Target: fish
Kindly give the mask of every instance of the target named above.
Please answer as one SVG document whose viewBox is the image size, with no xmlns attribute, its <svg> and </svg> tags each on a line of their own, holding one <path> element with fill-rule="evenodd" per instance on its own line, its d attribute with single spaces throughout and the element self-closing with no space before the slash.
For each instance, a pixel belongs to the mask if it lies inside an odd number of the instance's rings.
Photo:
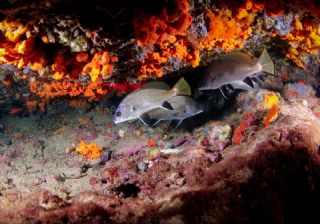
<svg viewBox="0 0 320 224">
<path fill-rule="evenodd" d="M 274 66 L 273 62 L 268 53 L 266 49 L 264 49 L 260 56 L 258 60 L 254 60 L 246 54 L 241 52 L 237 52 L 231 53 L 225 56 L 214 61 L 209 65 L 200 81 L 198 86 L 199 90 L 208 90 L 219 89 L 225 97 L 223 90 L 220 88 L 228 84 L 228 88 L 242 89 L 246 90 L 250 90 L 255 88 L 255 84 L 252 80 L 258 81 L 262 81 L 261 73 L 264 72 L 274 74 Z"/>
<path fill-rule="evenodd" d="M 170 99 L 175 96 L 180 95 L 184 95 L 191 96 L 191 90 L 189 85 L 184 78 L 181 78 L 174 86 L 173 88 L 169 89 L 165 85 L 158 82 L 154 83 L 155 82 L 148 83 L 143 87 L 132 92 L 125 97 L 120 103 L 114 114 L 114 123 L 116 124 L 127 121 L 132 120 L 139 119 L 145 124 L 149 126 L 152 124 L 149 116 L 147 112 L 153 109 L 158 108 L 162 108 L 166 110 L 175 110 L 168 101 Z"/>
<path fill-rule="evenodd" d="M 148 112 L 149 117 L 150 117 L 152 122 L 151 126 L 155 125 L 159 122 L 165 120 L 171 120 L 173 125 L 175 129 L 176 128 L 181 124 L 184 119 L 194 116 L 202 112 L 203 112 L 204 107 L 203 105 L 192 98 L 188 96 L 175 96 L 168 100 L 168 104 L 169 102 L 173 108 L 173 110 L 165 110 L 161 108 L 156 108 Z"/>
</svg>

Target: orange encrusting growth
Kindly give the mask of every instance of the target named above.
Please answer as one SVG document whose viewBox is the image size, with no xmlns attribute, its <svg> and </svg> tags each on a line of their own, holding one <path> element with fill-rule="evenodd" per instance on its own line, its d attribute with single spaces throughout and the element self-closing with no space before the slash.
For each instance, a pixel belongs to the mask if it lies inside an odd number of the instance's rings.
<svg viewBox="0 0 320 224">
<path fill-rule="evenodd" d="M 52 77 L 56 80 L 67 79 L 75 80 L 79 79 L 80 75 L 84 75 L 88 74 L 91 78 L 91 81 L 94 82 L 101 80 L 101 78 L 105 79 L 109 78 L 113 71 L 113 66 L 109 62 L 113 63 L 118 61 L 117 57 L 109 56 L 109 54 L 106 50 L 102 52 L 99 52 L 94 54 L 91 60 L 89 62 L 89 55 L 83 52 L 79 53 L 74 56 L 67 56 L 61 53 L 56 55 L 55 58 L 54 63 L 51 67 L 55 72 Z"/>
<path fill-rule="evenodd" d="M 271 92 L 265 95 L 262 103 L 261 104 L 264 108 L 268 110 L 267 114 L 266 115 L 263 120 L 263 124 L 266 126 L 267 126 L 277 118 L 280 110 L 280 105 L 279 107 L 280 101 L 278 97 L 275 93 Z"/>
<path fill-rule="evenodd" d="M 76 147 L 76 151 L 81 154 L 85 156 L 86 158 L 92 160 L 90 159 L 95 159 L 100 157 L 101 155 L 101 151 L 103 151 L 103 147 L 100 146 L 96 143 L 95 142 L 91 143 L 87 143 L 82 140 L 81 140 L 78 147 Z"/>
<path fill-rule="evenodd" d="M 192 21 L 192 16 L 188 13 L 189 5 L 188 0 L 173 0 L 174 7 L 173 12 L 169 12 L 169 9 L 165 6 L 163 7 L 160 15 L 151 15 L 144 13 L 139 14 L 134 18 L 133 23 L 135 32 L 137 37 L 137 41 L 138 45 L 143 46 L 151 46 L 155 44 L 159 44 L 166 40 L 171 36 L 187 36 L 187 29 L 190 25 Z"/>
<path fill-rule="evenodd" d="M 32 71 L 38 71 L 44 67 L 47 63 L 47 61 L 44 57 L 44 53 L 39 49 L 35 49 L 35 45 L 34 41 L 31 37 L 24 40 L 19 41 L 15 42 L 11 42 L 10 40 L 6 40 L 0 36 L 0 64 L 6 63 L 11 64 L 21 69 L 25 68 L 29 65 Z M 16 36 L 14 40 L 18 39 Z M 0 30 L 1 32 L 1 27 Z"/>
<path fill-rule="evenodd" d="M 147 141 L 147 145 L 150 147 L 156 147 L 157 145 L 156 141 L 152 138 L 149 138 Z"/>
<path fill-rule="evenodd" d="M 83 68 L 83 74 L 89 74 L 91 78 L 92 82 L 96 82 L 100 77 L 100 76 L 105 79 L 109 78 L 113 70 L 113 66 L 108 63 L 111 62 L 117 62 L 119 58 L 115 57 L 110 57 L 108 51 L 103 51 L 105 52 L 99 52 L 95 54 L 94 55 L 90 62 L 86 64 Z"/>
<path fill-rule="evenodd" d="M 107 91 L 102 89 L 94 82 L 99 82 L 103 79 L 109 78 L 113 71 L 113 67 L 112 63 L 119 61 L 117 57 L 109 55 L 108 51 L 104 50 L 96 53 L 92 56 L 85 52 L 81 52 L 74 55 L 67 52 L 57 52 L 53 57 L 53 62 L 50 66 L 45 55 L 45 45 L 39 45 L 35 46 L 35 39 L 31 34 L 27 26 L 15 21 L 5 21 L 0 22 L 0 64 L 7 63 L 15 66 L 20 69 L 30 67 L 30 69 L 36 72 L 43 73 L 47 75 L 57 81 L 63 80 L 66 82 L 57 83 L 59 82 L 47 83 L 43 83 L 44 88 L 41 90 L 36 90 L 33 80 L 30 83 L 30 88 L 38 95 L 47 98 L 52 98 L 65 95 L 74 96 L 83 95 L 93 99 L 98 99 L 97 95 L 103 95 L 107 93 Z M 77 84 L 66 84 L 67 81 L 74 80 L 78 80 L 82 76 L 87 74 L 90 76 L 91 80 L 87 87 L 73 87 Z M 49 43 L 45 38 L 42 38 L 45 44 Z M 36 81 L 39 85 L 42 81 Z M 48 67 L 50 69 L 43 70 Z"/>
<path fill-rule="evenodd" d="M 179 60 L 183 60 L 190 64 L 194 67 L 198 66 L 200 61 L 200 54 L 199 50 L 193 50 L 188 42 L 183 39 L 179 39 L 175 36 L 170 36 L 167 40 L 162 42 L 159 46 L 159 51 L 155 52 L 151 52 L 147 53 L 146 57 L 141 66 L 140 67 L 139 74 L 141 78 L 146 78 L 150 75 L 153 74 L 159 77 L 163 77 L 163 72 L 161 69 L 162 66 L 168 62 L 169 58 L 175 58 Z"/>
<path fill-rule="evenodd" d="M 181 62 L 185 61 L 193 67 L 199 66 L 200 60 L 200 51 L 194 48 L 190 42 L 188 42 L 186 37 L 188 29 L 192 22 L 192 16 L 188 13 L 189 5 L 188 0 L 173 0 L 174 7 L 174 11 L 169 13 L 169 9 L 165 6 L 163 8 L 160 15 L 156 16 L 143 13 L 135 17 L 133 23 L 137 39 L 138 46 L 148 46 L 157 45 L 159 50 L 149 51 L 142 62 L 139 71 L 139 78 L 147 78 L 151 75 L 155 75 L 157 77 L 162 77 L 163 75 L 162 67 L 167 63 L 170 58 L 176 58 Z"/>
<path fill-rule="evenodd" d="M 263 123 L 265 126 L 269 126 L 271 122 L 275 120 L 277 118 L 279 111 L 279 106 L 277 105 L 273 105 L 269 110 L 263 121 Z"/>
<path fill-rule="evenodd" d="M 50 99 L 58 97 L 63 97 L 68 96 L 73 97 L 80 96 L 84 96 L 92 100 L 98 101 L 99 99 L 109 91 L 103 88 L 101 83 L 90 83 L 86 85 L 76 82 L 52 82 L 34 81 L 30 81 L 29 86 L 30 84 L 30 91 L 35 94 L 42 98 Z"/>
<path fill-rule="evenodd" d="M 215 48 L 222 48 L 227 52 L 231 51 L 235 48 L 243 48 L 243 41 L 247 39 L 252 32 L 250 25 L 254 21 L 254 17 L 252 13 L 249 13 L 245 10 L 240 10 L 237 15 L 233 19 L 231 10 L 225 9 L 217 13 L 215 13 L 208 9 L 205 13 L 205 19 L 209 22 L 207 23 L 208 35 L 204 39 L 200 41 L 199 46 L 201 50 L 211 50 Z"/>
<path fill-rule="evenodd" d="M 4 34 L 5 38 L 9 40 L 10 41 L 15 42 L 23 35 L 28 31 L 27 27 L 20 23 L 21 22 L 13 21 L 9 21 L 5 20 L 1 22 L 0 23 L 0 29 Z"/>
<path fill-rule="evenodd" d="M 287 40 L 290 46 L 286 56 L 295 62 L 300 68 L 305 68 L 305 63 L 300 58 L 307 53 L 313 54 L 314 55 L 319 54 L 320 44 L 320 24 L 312 23 L 306 20 L 301 20 L 297 18 L 294 22 L 292 31 L 288 35 L 281 37 L 286 40 Z"/>
<path fill-rule="evenodd" d="M 284 14 L 285 10 L 284 4 L 285 6 L 285 4 L 283 0 L 277 1 L 257 0 L 233 0 L 225 1 L 221 0 L 220 2 L 224 8 L 240 10 L 245 10 L 250 11 L 254 13 L 256 13 L 263 10 L 268 16 L 275 17 L 279 16 Z"/>
</svg>

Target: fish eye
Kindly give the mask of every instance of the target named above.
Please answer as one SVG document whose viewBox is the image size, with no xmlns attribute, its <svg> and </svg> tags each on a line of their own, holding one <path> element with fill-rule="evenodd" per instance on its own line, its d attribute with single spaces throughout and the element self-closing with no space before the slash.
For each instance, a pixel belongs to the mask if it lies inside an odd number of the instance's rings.
<svg viewBox="0 0 320 224">
<path fill-rule="evenodd" d="M 121 115 L 121 112 L 119 111 L 118 111 L 114 114 L 118 117 L 122 116 Z"/>
</svg>

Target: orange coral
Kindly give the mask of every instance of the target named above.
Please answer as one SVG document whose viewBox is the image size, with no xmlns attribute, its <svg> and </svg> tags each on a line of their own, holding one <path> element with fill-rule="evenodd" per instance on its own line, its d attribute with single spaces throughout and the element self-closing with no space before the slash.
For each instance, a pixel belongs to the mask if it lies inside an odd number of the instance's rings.
<svg viewBox="0 0 320 224">
<path fill-rule="evenodd" d="M 137 41 L 140 46 L 150 46 L 154 44 L 160 43 L 167 39 L 171 35 L 177 35 L 186 36 L 187 32 L 187 29 L 190 25 L 192 21 L 192 16 L 188 13 L 189 5 L 188 0 L 174 0 L 173 3 L 174 6 L 170 6 L 175 9 L 171 13 L 167 7 L 163 7 L 161 15 L 157 16 L 142 13 L 136 16 L 133 21 L 134 29 L 137 37 Z"/>
<path fill-rule="evenodd" d="M 87 159 L 95 159 L 100 157 L 101 155 L 101 151 L 103 151 L 103 148 L 95 143 L 87 143 L 82 140 L 81 140 L 79 145 L 80 146 L 76 147 L 76 151 L 81 154 L 86 156 Z"/>
<path fill-rule="evenodd" d="M 200 61 L 200 51 L 196 49 L 193 49 L 190 43 L 184 39 L 180 38 L 178 40 L 176 36 L 170 36 L 167 40 L 162 42 L 159 46 L 159 50 L 156 52 L 151 52 L 147 53 L 145 60 L 141 63 L 139 77 L 142 78 L 146 78 L 150 75 L 153 74 L 159 77 L 163 77 L 163 72 L 160 68 L 168 62 L 169 58 L 176 58 L 180 60 L 184 60 L 193 67 L 199 66 Z"/>
<path fill-rule="evenodd" d="M 103 95 L 107 94 L 108 90 L 104 89 L 101 83 L 94 82 L 96 83 L 89 83 L 84 90 L 83 95 L 88 98 L 93 100 L 98 101 Z"/>
<path fill-rule="evenodd" d="M 200 51 L 192 47 L 192 44 L 186 41 L 187 29 L 191 25 L 192 19 L 191 15 L 188 13 L 189 5 L 188 0 L 174 0 L 170 10 L 165 5 L 162 10 L 161 15 L 157 16 L 153 15 L 148 15 L 144 13 L 135 17 L 133 23 L 137 38 L 138 45 L 145 46 L 157 45 L 158 49 L 152 52 L 148 52 L 145 58 L 142 62 L 139 71 L 139 78 L 146 78 L 151 75 L 159 77 L 163 77 L 163 72 L 161 68 L 163 66 L 168 62 L 169 58 L 176 58 L 185 61 L 193 67 L 198 66 L 200 61 Z"/>
<path fill-rule="evenodd" d="M 275 17 L 279 16 L 284 14 L 285 10 L 285 2 L 280 0 L 281 1 L 276 1 L 256 0 L 231 0 L 227 1 L 221 1 L 224 8 L 235 9 L 238 11 L 248 10 L 254 13 L 264 10 L 264 11 L 268 16 Z"/>
<path fill-rule="evenodd" d="M 11 64 L 21 69 L 26 67 L 30 65 L 31 70 L 38 71 L 45 66 L 47 62 L 44 58 L 43 53 L 41 50 L 35 48 L 34 45 L 34 39 L 30 38 L 21 41 L 15 42 L 11 42 L 7 40 L 2 40 L 2 42 L 0 37 L 0 64 L 2 63 L 6 63 Z"/>
<path fill-rule="evenodd" d="M 68 96 L 72 97 L 79 96 L 84 96 L 90 99 L 90 100 L 94 100 L 96 101 L 98 100 L 109 91 L 103 88 L 101 83 L 90 83 L 87 85 L 83 85 L 77 82 L 47 82 L 49 83 L 38 81 L 30 81 L 29 85 L 30 89 L 31 92 L 37 95 L 42 98 L 52 99 L 52 98 Z"/>
<path fill-rule="evenodd" d="M 268 110 L 267 115 L 264 117 L 263 122 L 264 125 L 267 126 L 277 118 L 280 110 L 279 103 L 280 105 L 280 101 L 278 97 L 275 93 L 272 92 L 265 94 L 263 102 L 262 101 L 261 105 Z"/>
<path fill-rule="evenodd" d="M 92 59 L 89 62 L 89 55 L 83 52 L 79 53 L 74 56 L 69 55 L 64 53 L 58 53 L 55 57 L 54 64 L 50 67 L 54 73 L 52 77 L 56 80 L 60 80 L 64 78 L 75 80 L 79 78 L 80 75 L 84 75 L 88 74 L 91 78 L 91 82 L 95 82 L 102 78 L 106 79 L 109 78 L 113 70 L 113 65 L 109 64 L 109 62 L 117 62 L 117 57 L 111 56 L 110 58 L 108 51 L 102 51 L 104 52 L 99 52 L 93 55 Z"/>
<path fill-rule="evenodd" d="M 87 62 L 88 61 L 88 57 L 89 57 L 87 53 L 81 52 L 77 54 L 76 57 L 76 61 L 79 62 Z"/>
<path fill-rule="evenodd" d="M 29 65 L 32 70 L 38 71 L 45 66 L 47 62 L 44 58 L 44 53 L 40 50 L 35 48 L 35 40 L 31 37 L 30 32 L 27 27 L 20 23 L 16 21 L 9 21 L 5 20 L 0 23 L 0 30 L 3 34 L 2 37 L 0 33 L 0 64 L 5 63 L 11 64 L 18 67 L 19 69 L 27 67 Z"/>
<path fill-rule="evenodd" d="M 270 125 L 270 123 L 276 119 L 278 115 L 279 111 L 279 106 L 277 105 L 273 105 L 268 112 L 263 121 L 263 124 L 266 126 Z"/>
<path fill-rule="evenodd" d="M 23 35 L 25 35 L 28 30 L 28 28 L 24 25 L 17 21 L 9 21 L 5 20 L 1 22 L 0 23 L 0 31 L 2 31 L 3 32 L 5 37 L 10 41 L 15 42 Z"/>
<path fill-rule="evenodd" d="M 226 51 L 230 51 L 236 48 L 243 48 L 243 41 L 248 38 L 252 31 L 250 25 L 254 19 L 253 14 L 249 13 L 245 10 L 240 10 L 235 18 L 232 17 L 232 13 L 229 9 L 225 9 L 218 12 L 219 13 L 214 13 L 210 10 L 206 10 L 205 17 L 208 22 L 207 27 L 208 31 L 208 35 L 204 39 L 200 41 L 199 46 L 201 50 L 211 50 L 214 48 L 221 48 Z"/>
<path fill-rule="evenodd" d="M 44 50 L 40 47 L 35 45 L 35 39 L 30 34 L 27 27 L 18 22 L 10 22 L 6 21 L 0 22 L 0 64 L 7 63 L 23 69 L 30 65 L 31 70 L 39 72 L 46 66 L 48 61 L 45 57 Z M 49 71 L 46 71 L 46 74 L 52 74 L 52 78 L 56 80 L 68 79 L 75 80 L 79 79 L 80 75 L 90 74 L 92 82 L 96 82 L 101 78 L 109 78 L 113 70 L 113 66 L 108 63 L 114 63 L 118 61 L 117 57 L 110 57 L 108 51 L 101 51 L 90 57 L 87 53 L 83 52 L 74 55 L 64 52 L 59 52 L 54 55 L 54 60 Z M 80 89 L 75 90 L 72 88 L 70 94 L 65 93 L 69 90 L 63 88 L 71 84 L 65 84 L 61 85 L 56 83 L 51 84 L 42 84 L 45 86 L 44 91 L 37 90 L 38 94 L 48 98 L 70 95 L 70 96 L 83 94 L 93 99 L 97 99 L 96 95 L 103 95 L 107 92 L 96 85 L 89 85 L 81 91 Z M 49 43 L 45 36 L 41 36 L 44 43 Z M 62 94 L 58 91 L 63 89 Z M 37 88 L 33 88 L 34 91 Z"/>
<path fill-rule="evenodd" d="M 153 138 L 149 138 L 147 141 L 147 145 L 150 147 L 156 147 L 157 146 L 156 142 Z"/>
<path fill-rule="evenodd" d="M 73 80 L 78 79 L 80 74 L 81 74 L 84 64 L 75 60 L 75 58 L 64 53 L 59 53 L 55 55 L 54 62 L 51 67 L 51 68 L 54 73 L 51 77 L 56 80 L 60 80 L 64 78 L 73 79 Z"/>
<path fill-rule="evenodd" d="M 305 63 L 301 59 L 307 52 L 314 55 L 319 54 L 320 44 L 320 24 L 313 23 L 308 20 L 301 20 L 297 18 L 294 22 L 293 28 L 291 32 L 287 35 L 282 37 L 283 39 L 287 40 L 290 46 L 286 56 L 295 62 L 300 68 L 305 68 Z"/>
<path fill-rule="evenodd" d="M 90 62 L 85 65 L 83 69 L 83 73 L 87 73 L 90 75 L 92 82 L 95 82 L 102 76 L 103 79 L 109 78 L 113 70 L 113 66 L 109 64 L 110 60 L 112 62 L 116 62 L 118 61 L 117 57 L 110 57 L 108 51 L 103 51 L 105 52 L 99 52 L 95 54 Z"/>
</svg>

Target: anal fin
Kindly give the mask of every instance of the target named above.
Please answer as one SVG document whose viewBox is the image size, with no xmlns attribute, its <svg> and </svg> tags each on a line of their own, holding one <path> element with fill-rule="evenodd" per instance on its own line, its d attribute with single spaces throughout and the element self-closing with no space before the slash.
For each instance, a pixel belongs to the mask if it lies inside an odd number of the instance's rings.
<svg viewBox="0 0 320 224">
<path fill-rule="evenodd" d="M 159 123 L 161 121 L 157 119 L 151 119 L 151 123 L 150 126 L 152 127 Z"/>
<path fill-rule="evenodd" d="M 170 103 L 166 101 L 165 102 L 164 101 L 160 107 L 167 110 L 174 110 L 174 109 Z"/>
<path fill-rule="evenodd" d="M 248 77 L 244 79 L 243 82 L 249 86 L 253 89 L 255 87 L 253 82 L 250 77 Z"/>
<path fill-rule="evenodd" d="M 152 121 L 148 113 L 144 113 L 140 115 L 139 118 L 144 124 L 148 126 L 152 126 Z"/>
</svg>

